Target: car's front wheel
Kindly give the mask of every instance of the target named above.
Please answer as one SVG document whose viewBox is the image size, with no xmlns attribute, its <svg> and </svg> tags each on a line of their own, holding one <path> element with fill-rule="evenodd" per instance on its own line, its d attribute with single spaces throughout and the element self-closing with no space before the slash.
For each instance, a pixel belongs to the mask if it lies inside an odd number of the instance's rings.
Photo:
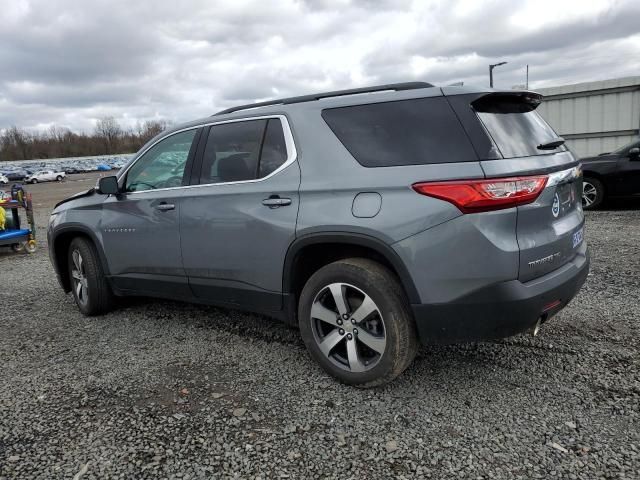
<svg viewBox="0 0 640 480">
<path fill-rule="evenodd" d="M 414 321 L 405 295 L 395 275 L 381 264 L 367 259 L 353 258 L 334 262 L 323 267 L 313 274 L 304 287 L 299 300 L 298 319 L 302 337 L 310 353 L 326 372 L 345 383 L 360 387 L 374 387 L 390 382 L 403 372 L 412 362 L 418 349 L 418 340 Z"/>
<path fill-rule="evenodd" d="M 103 314 L 110 310 L 113 305 L 113 295 L 105 277 L 95 245 L 86 238 L 78 237 L 71 242 L 68 254 L 68 270 L 74 299 L 79 309 L 84 315 L 91 316 Z"/>
<path fill-rule="evenodd" d="M 56 177 L 56 181 L 61 182 L 63 179 L 63 177 L 59 175 L 59 176 Z"/>
<path fill-rule="evenodd" d="M 585 210 L 595 209 L 602 205 L 605 197 L 604 186 L 601 181 L 595 178 L 584 177 L 583 184 L 582 203 Z"/>
</svg>

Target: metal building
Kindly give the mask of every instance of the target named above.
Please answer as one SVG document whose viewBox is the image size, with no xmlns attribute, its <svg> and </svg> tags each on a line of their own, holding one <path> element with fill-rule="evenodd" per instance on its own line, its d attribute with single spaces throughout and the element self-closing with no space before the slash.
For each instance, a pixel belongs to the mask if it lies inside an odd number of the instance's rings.
<svg viewBox="0 0 640 480">
<path fill-rule="evenodd" d="M 534 89 L 545 96 L 538 110 L 551 126 L 564 138 L 571 149 L 581 157 L 592 156 L 611 151 L 626 144 L 639 135 L 640 125 L 640 76 L 630 77 L 547 88 Z"/>
</svg>

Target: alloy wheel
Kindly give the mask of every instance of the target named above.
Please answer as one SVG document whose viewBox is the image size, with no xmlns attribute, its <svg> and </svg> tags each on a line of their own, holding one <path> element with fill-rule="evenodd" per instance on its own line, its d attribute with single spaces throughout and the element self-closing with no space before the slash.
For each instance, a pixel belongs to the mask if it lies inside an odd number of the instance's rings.
<svg viewBox="0 0 640 480">
<path fill-rule="evenodd" d="M 82 256 L 78 250 L 73 250 L 72 255 L 72 259 L 73 265 L 71 273 L 73 280 L 73 286 L 77 301 L 84 306 L 88 301 L 88 282 Z"/>
<path fill-rule="evenodd" d="M 334 364 L 345 371 L 354 372 L 365 372 L 376 366 L 384 354 L 386 346 L 386 332 L 383 318 L 375 302 L 362 290 L 352 285 L 344 283 L 333 283 L 321 289 L 314 299 L 311 310 L 311 324 L 314 337 L 321 352 Z"/>
<path fill-rule="evenodd" d="M 589 207 L 596 201 L 597 197 L 597 191 L 596 187 L 592 184 L 584 180 L 583 184 L 582 203 L 584 207 Z"/>
</svg>

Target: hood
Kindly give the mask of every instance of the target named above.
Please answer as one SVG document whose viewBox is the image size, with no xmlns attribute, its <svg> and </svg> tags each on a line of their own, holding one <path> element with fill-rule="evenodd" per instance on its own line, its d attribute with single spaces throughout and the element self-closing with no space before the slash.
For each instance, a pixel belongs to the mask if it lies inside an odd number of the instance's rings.
<svg viewBox="0 0 640 480">
<path fill-rule="evenodd" d="M 75 194 L 59 202 L 55 205 L 54 210 L 60 206 L 61 205 L 72 200 L 83 197 L 87 197 L 93 195 L 95 192 L 95 188 L 91 188 L 89 189 Z"/>
</svg>

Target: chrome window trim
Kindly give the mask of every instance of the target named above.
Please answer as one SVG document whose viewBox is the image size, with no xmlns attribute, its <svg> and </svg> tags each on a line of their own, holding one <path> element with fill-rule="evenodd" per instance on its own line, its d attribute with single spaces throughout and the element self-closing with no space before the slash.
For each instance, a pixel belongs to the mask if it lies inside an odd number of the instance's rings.
<svg viewBox="0 0 640 480">
<path fill-rule="evenodd" d="M 209 122 L 189 127 L 169 133 L 150 145 L 143 151 L 138 156 L 126 169 L 119 173 L 117 177 L 119 182 L 123 179 L 131 168 L 152 148 L 160 142 L 174 135 L 187 131 L 205 127 L 231 123 L 243 122 L 257 120 L 279 119 L 283 130 L 287 152 L 287 159 L 283 164 L 267 176 L 256 179 L 228 182 L 188 185 L 155 189 L 133 192 L 126 192 L 126 195 L 148 194 L 147 193 L 212 186 L 233 185 L 262 182 L 276 175 L 297 160 L 297 152 L 291 129 L 286 115 L 277 114 L 260 116 L 250 117 L 213 122 Z"/>
</svg>

